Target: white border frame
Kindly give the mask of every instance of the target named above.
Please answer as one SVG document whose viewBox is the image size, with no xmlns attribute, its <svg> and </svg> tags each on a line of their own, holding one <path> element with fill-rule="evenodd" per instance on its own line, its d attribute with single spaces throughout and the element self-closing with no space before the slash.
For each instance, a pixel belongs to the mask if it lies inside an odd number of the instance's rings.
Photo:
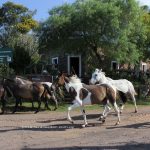
<svg viewBox="0 0 150 150">
<path fill-rule="evenodd" d="M 51 63 L 54 64 L 53 61 L 55 59 L 57 59 L 57 62 L 56 66 L 59 62 L 59 58 L 57 57 L 52 57 L 51 59 Z"/>
<path fill-rule="evenodd" d="M 113 70 L 113 63 L 116 63 L 117 67 L 118 70 L 119 68 L 119 63 L 116 61 L 111 61 L 111 70 Z"/>
</svg>

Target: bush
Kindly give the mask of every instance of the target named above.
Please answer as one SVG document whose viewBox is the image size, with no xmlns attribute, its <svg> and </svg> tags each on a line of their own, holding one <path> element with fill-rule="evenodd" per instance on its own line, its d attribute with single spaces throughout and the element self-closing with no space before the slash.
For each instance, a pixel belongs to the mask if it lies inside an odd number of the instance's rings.
<svg viewBox="0 0 150 150">
<path fill-rule="evenodd" d="M 3 77 L 8 76 L 11 74 L 11 75 L 14 74 L 14 70 L 7 65 L 5 64 L 0 64 L 0 76 L 5 76 Z"/>
</svg>

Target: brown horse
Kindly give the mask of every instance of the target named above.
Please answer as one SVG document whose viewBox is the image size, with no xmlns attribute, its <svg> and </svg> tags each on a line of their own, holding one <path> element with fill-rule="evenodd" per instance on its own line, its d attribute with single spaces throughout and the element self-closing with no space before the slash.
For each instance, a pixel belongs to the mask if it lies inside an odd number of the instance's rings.
<svg viewBox="0 0 150 150">
<path fill-rule="evenodd" d="M 101 103 L 105 105 L 105 109 L 103 113 L 103 116 L 106 117 L 109 111 L 109 107 L 107 102 L 109 98 L 109 102 L 113 105 L 118 117 L 117 123 L 115 124 L 119 124 L 120 122 L 120 116 L 119 109 L 116 103 L 116 91 L 111 87 L 105 84 L 101 85 L 88 85 L 81 83 L 81 80 L 75 75 L 71 76 L 67 76 L 67 75 L 63 73 L 61 74 L 60 74 L 55 82 L 56 85 L 59 86 L 65 85 L 66 90 L 72 95 L 74 104 L 69 107 L 68 108 L 68 115 L 67 117 L 70 122 L 73 123 L 73 121 L 70 116 L 70 111 L 75 108 L 80 107 L 82 113 L 84 118 L 84 124 L 81 126 L 85 127 L 87 125 L 86 114 L 85 116 L 84 105 L 100 104 Z"/>
<path fill-rule="evenodd" d="M 56 97 L 56 90 L 54 85 L 50 82 L 37 82 L 39 83 L 43 85 L 46 90 L 45 91 L 43 94 L 42 99 L 45 103 L 45 108 L 49 109 L 47 110 L 51 110 L 51 109 L 48 104 L 50 100 L 53 100 L 55 104 L 55 106 L 54 110 L 56 110 L 58 107 L 58 103 Z M 13 79 L 19 84 L 26 85 L 34 83 L 37 83 L 35 82 L 33 82 L 29 80 L 24 78 L 25 77 L 17 76 Z M 32 101 L 32 108 L 34 107 L 33 100 Z"/>
<path fill-rule="evenodd" d="M 3 81 L 3 85 L 4 89 L 6 89 L 8 93 L 12 93 L 16 100 L 16 103 L 15 108 L 13 112 L 13 113 L 17 111 L 18 105 L 20 101 L 20 99 L 28 99 L 37 100 L 38 102 L 38 107 L 35 113 L 39 112 L 40 106 L 41 106 L 41 102 L 42 96 L 43 98 L 46 94 L 46 91 L 49 95 L 53 95 L 52 94 L 48 88 L 44 85 L 40 83 L 33 83 L 23 84 L 19 84 L 17 80 L 13 79 L 4 79 Z M 3 110 L 5 107 L 5 105 L 3 105 Z"/>
</svg>

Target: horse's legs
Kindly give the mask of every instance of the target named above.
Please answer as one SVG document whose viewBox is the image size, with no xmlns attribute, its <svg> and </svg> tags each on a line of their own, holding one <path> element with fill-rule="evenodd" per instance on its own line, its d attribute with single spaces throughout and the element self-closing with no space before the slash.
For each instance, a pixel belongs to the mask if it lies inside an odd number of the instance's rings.
<svg viewBox="0 0 150 150">
<path fill-rule="evenodd" d="M 52 96 L 53 101 L 55 102 L 55 106 L 54 111 L 58 108 L 58 104 L 57 100 L 55 96 Z"/>
<path fill-rule="evenodd" d="M 19 102 L 20 106 L 22 106 L 22 99 L 20 97 Z"/>
<path fill-rule="evenodd" d="M 114 109 L 117 114 L 118 120 L 116 123 L 117 126 L 120 122 L 120 113 L 119 108 L 116 103 L 116 101 L 112 104 L 114 108 Z"/>
<path fill-rule="evenodd" d="M 111 107 L 109 107 L 108 103 L 104 105 L 104 110 L 102 114 L 99 119 L 100 122 L 102 119 L 102 122 L 105 122 L 105 118 L 106 118 L 111 109 Z"/>
<path fill-rule="evenodd" d="M 37 113 L 38 113 L 41 106 L 41 101 L 40 97 L 36 98 L 38 99 L 38 106 L 36 111 L 34 112 Z"/>
<path fill-rule="evenodd" d="M 1 98 L 2 106 L 2 110 L 1 114 L 4 114 L 6 105 L 6 99 L 5 92 L 4 94 Z"/>
<path fill-rule="evenodd" d="M 86 127 L 87 123 L 88 125 L 87 121 L 85 111 L 83 106 L 80 106 L 80 109 L 82 113 L 84 120 L 84 125 L 83 123 L 82 127 Z"/>
<path fill-rule="evenodd" d="M 31 104 L 32 102 L 32 109 L 34 109 L 34 100 L 32 100 Z"/>
<path fill-rule="evenodd" d="M 120 91 L 119 90 L 119 95 L 123 103 L 122 103 L 120 108 L 120 112 L 121 114 L 123 110 L 126 102 L 127 102 L 127 99 L 126 94 Z"/>
<path fill-rule="evenodd" d="M 106 97 L 102 102 L 104 109 L 102 114 L 99 119 L 99 121 L 103 120 L 101 121 L 105 122 L 105 118 L 107 115 L 105 117 L 105 114 L 111 110 L 110 103 L 108 99 Z"/>
<path fill-rule="evenodd" d="M 15 113 L 17 110 L 19 102 L 20 104 L 20 99 L 18 98 L 16 98 L 16 104 L 14 109 L 12 113 Z"/>
<path fill-rule="evenodd" d="M 130 94 L 130 95 L 135 107 L 135 113 L 137 113 L 137 108 L 135 96 L 132 94 Z"/>
<path fill-rule="evenodd" d="M 46 98 L 45 103 L 45 108 L 46 108 L 51 111 L 51 109 L 48 104 L 48 100 Z"/>
<path fill-rule="evenodd" d="M 74 104 L 68 107 L 67 115 L 67 119 L 69 122 L 74 123 L 71 117 L 70 116 L 70 111 L 78 107 L 79 107 L 81 106 L 77 103 L 74 103 Z"/>
</svg>

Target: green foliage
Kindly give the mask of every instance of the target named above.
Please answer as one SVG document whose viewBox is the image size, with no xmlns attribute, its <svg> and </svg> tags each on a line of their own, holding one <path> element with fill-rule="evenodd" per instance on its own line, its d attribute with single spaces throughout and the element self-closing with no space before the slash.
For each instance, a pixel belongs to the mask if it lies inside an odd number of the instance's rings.
<svg viewBox="0 0 150 150">
<path fill-rule="evenodd" d="M 40 57 L 38 53 L 38 48 L 39 46 L 37 37 L 32 34 L 19 34 L 18 36 L 12 39 L 14 42 L 11 42 L 11 46 L 9 43 L 9 47 L 13 47 L 15 49 L 16 46 L 19 46 L 24 48 L 24 50 L 28 52 L 30 57 L 31 57 L 31 59 L 33 63 L 37 63 L 39 61 Z"/>
<path fill-rule="evenodd" d="M 0 76 L 4 76 L 4 77 L 14 74 L 14 70 L 13 69 L 9 67 L 9 65 L 4 64 L 0 64 Z"/>
<path fill-rule="evenodd" d="M 59 7 L 52 9 L 49 13 L 50 15 L 47 21 L 43 22 L 40 26 L 39 30 L 40 46 L 41 49 L 50 48 L 48 47 L 55 48 L 61 47 L 68 51 L 80 52 L 93 57 L 95 62 L 96 57 L 99 63 L 99 64 L 103 61 L 103 57 L 109 57 L 118 61 L 121 63 L 127 62 L 132 64 L 136 63 L 143 54 L 142 48 L 143 49 L 146 38 L 146 33 L 145 28 L 142 21 L 143 11 L 135 0 L 127 0 L 129 1 L 121 0 L 78 0 L 71 5 L 65 4 Z"/>
<path fill-rule="evenodd" d="M 146 6 L 143 8 L 145 12 L 144 13 L 143 18 L 142 19 L 144 20 L 142 20 L 146 28 L 146 32 L 147 38 L 145 45 L 144 54 L 144 58 L 145 60 L 149 60 L 150 50 L 150 10 L 148 10 Z"/>
<path fill-rule="evenodd" d="M 8 2 L 4 3 L 2 7 L 0 9 L 0 24 L 3 25 L 8 28 L 13 28 L 13 30 L 16 30 L 22 33 L 26 33 L 32 29 L 32 28 L 37 27 L 37 23 L 36 21 L 32 19 L 33 13 L 34 12 L 29 11 L 28 8 L 25 7 L 21 5 L 12 3 L 13 2 Z"/>
<path fill-rule="evenodd" d="M 7 2 L 3 4 L 1 8 L 0 6 L 0 33 L 1 31 L 0 38 L 0 46 L 4 47 L 6 46 L 8 47 L 9 42 L 12 42 L 8 39 L 10 39 L 10 37 L 15 37 L 19 34 L 21 33 L 23 34 L 28 32 L 32 29 L 36 28 L 38 25 L 38 23 L 32 18 L 35 12 L 30 11 L 29 9 L 21 5 L 12 3 L 13 2 Z"/>
<path fill-rule="evenodd" d="M 39 62 L 40 58 L 39 54 L 38 53 L 38 46 L 39 48 L 38 40 L 35 35 L 29 34 L 19 34 L 15 37 L 11 37 L 10 35 L 9 39 L 7 39 L 9 44 L 7 46 L 12 48 L 14 50 L 13 53 L 13 60 L 17 61 L 13 63 L 14 64 L 10 66 L 12 67 L 13 65 L 13 69 L 17 72 L 19 71 L 19 72 L 23 73 L 24 69 L 29 66 L 25 66 L 27 65 L 36 64 Z M 22 56 L 20 56 L 20 53 L 27 53 L 30 58 L 30 61 L 28 57 L 27 60 L 21 61 L 21 59 L 26 59 Z M 19 46 L 20 48 L 20 50 L 18 56 L 16 53 L 16 48 L 18 49 Z M 23 67 L 26 67 L 24 68 L 20 68 L 21 67 L 20 64 L 20 60 L 21 62 Z M 21 69 L 18 70 L 18 66 L 20 66 L 19 68 Z M 23 64 L 24 63 L 26 64 Z"/>
<path fill-rule="evenodd" d="M 16 47 L 15 48 L 13 55 L 13 63 L 11 65 L 12 68 L 14 68 L 17 74 L 23 74 L 24 73 L 24 69 L 27 68 L 25 67 L 29 65 L 31 61 L 31 57 L 30 57 L 28 52 L 26 51 L 25 50 L 23 47 L 18 46 Z"/>
</svg>

